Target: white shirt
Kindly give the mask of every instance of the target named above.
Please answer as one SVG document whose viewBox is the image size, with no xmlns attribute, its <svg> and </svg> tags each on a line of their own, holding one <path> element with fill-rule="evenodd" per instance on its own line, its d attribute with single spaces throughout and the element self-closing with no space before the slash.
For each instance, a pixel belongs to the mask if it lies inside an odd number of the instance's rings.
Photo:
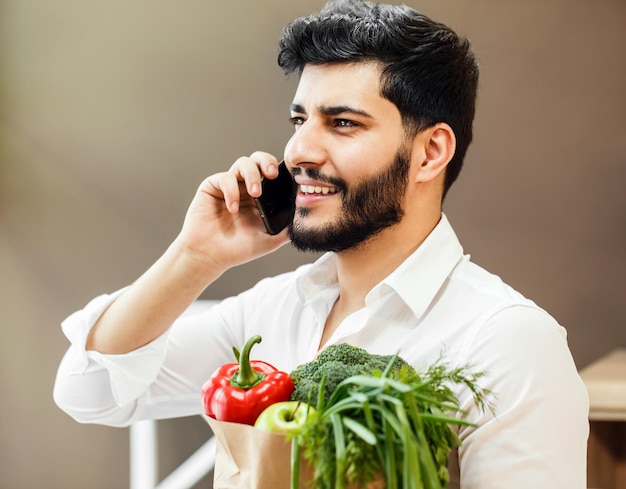
<svg viewBox="0 0 626 489">
<path fill-rule="evenodd" d="M 588 398 L 566 343 L 566 331 L 549 314 L 486 271 L 470 262 L 445 216 L 413 255 L 367 294 L 365 307 L 343 320 L 327 344 L 347 342 L 379 354 L 398 354 L 420 369 L 441 357 L 452 366 L 471 365 L 473 370 L 487 373 L 481 384 L 494 393 L 495 414 L 475 408 L 470 391 L 458 385 L 454 388 L 468 419 L 478 425 L 460 429 L 462 445 L 459 451 L 462 489 L 582 489 L 586 487 L 586 442 L 588 434 Z M 318 350 L 326 318 L 338 294 L 335 255 L 331 253 L 290 273 L 262 280 L 251 289 L 218 304 L 207 312 L 179 319 L 170 330 L 150 344 L 126 355 L 105 355 L 83 348 L 90 328 L 120 292 L 98 297 L 63 322 L 63 331 L 72 343 L 60 366 L 55 387 L 55 400 L 65 411 L 79 421 L 124 426 L 138 419 L 176 417 L 202 413 L 200 394 L 202 384 L 220 365 L 234 361 L 232 346 L 240 347 L 256 333 L 264 339 L 252 349 L 251 357 L 264 360 L 287 372 L 314 358 Z"/>
</svg>

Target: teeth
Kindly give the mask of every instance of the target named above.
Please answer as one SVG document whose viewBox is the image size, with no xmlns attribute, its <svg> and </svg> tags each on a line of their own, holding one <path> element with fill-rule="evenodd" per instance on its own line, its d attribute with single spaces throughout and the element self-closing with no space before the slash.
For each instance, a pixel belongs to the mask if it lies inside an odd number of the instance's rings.
<svg viewBox="0 0 626 489">
<path fill-rule="evenodd" d="M 333 187 L 326 187 L 307 185 L 301 185 L 300 188 L 301 192 L 308 194 L 325 194 L 334 193 L 338 190 Z"/>
</svg>

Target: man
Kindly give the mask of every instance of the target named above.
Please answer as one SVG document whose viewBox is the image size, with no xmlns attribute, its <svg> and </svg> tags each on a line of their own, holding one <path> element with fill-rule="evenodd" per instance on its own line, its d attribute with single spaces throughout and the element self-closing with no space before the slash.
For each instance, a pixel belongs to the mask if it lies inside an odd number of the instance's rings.
<svg viewBox="0 0 626 489">
<path fill-rule="evenodd" d="M 300 78 L 290 111 L 295 130 L 285 149 L 284 158 L 298 185 L 296 216 L 290 229 L 272 237 L 266 233 L 252 199 L 261 195 L 261 177 L 276 178 L 278 159 L 260 151 L 236 161 L 228 171 L 208 177 L 200 186 L 188 210 L 181 232 L 163 256 L 136 282 L 117 293 L 97 298 L 62 324 L 72 345 L 59 369 L 55 393 L 57 403 L 77 420 L 122 426 L 139 419 L 201 414 L 200 386 L 218 366 L 232 361 L 231 349 L 257 333 L 264 337 L 253 353 L 286 372 L 311 359 L 328 344 L 347 342 L 376 353 L 396 353 L 418 367 L 434 362 L 441 354 L 456 366 L 468 364 L 487 373 L 482 386 L 495 392 L 495 413 L 481 411 L 474 405 L 471 392 L 455 386 L 455 391 L 467 416 L 477 426 L 461 428 L 459 457 L 462 489 L 585 488 L 587 398 L 566 343 L 564 329 L 546 312 L 468 260 L 442 210 L 442 201 L 460 171 L 472 134 L 478 67 L 467 42 L 449 29 L 408 8 L 349 1 L 329 3 L 320 14 L 296 20 L 285 29 L 280 44 L 279 63 L 286 73 L 299 72 Z M 329 251 L 315 263 L 264 281 L 247 291 L 227 299 L 205 314 L 176 321 L 180 315 L 222 272 L 275 250 L 289 241 L 302 250 Z"/>
</svg>

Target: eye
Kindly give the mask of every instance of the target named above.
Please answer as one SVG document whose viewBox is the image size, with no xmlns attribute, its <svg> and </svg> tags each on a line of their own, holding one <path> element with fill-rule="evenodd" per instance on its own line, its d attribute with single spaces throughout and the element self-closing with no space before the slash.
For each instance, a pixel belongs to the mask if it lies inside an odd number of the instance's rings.
<svg viewBox="0 0 626 489">
<path fill-rule="evenodd" d="M 289 120 L 293 126 L 298 126 L 302 125 L 305 121 L 305 119 L 301 116 L 291 116 Z"/>
<path fill-rule="evenodd" d="M 354 127 L 358 126 L 359 125 L 355 122 L 347 119 L 335 119 L 334 122 L 335 127 L 343 128 Z"/>
</svg>

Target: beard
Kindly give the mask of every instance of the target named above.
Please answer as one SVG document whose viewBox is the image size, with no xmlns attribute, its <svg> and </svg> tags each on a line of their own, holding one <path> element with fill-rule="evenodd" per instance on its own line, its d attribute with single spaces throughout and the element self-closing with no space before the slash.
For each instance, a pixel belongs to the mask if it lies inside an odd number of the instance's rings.
<svg viewBox="0 0 626 489">
<path fill-rule="evenodd" d="M 340 252 L 357 248 L 372 239 L 385 229 L 399 222 L 404 214 L 402 203 L 407 188 L 410 163 L 410 154 L 406 145 L 402 145 L 398 150 L 392 163 L 378 173 L 356 183 L 353 188 L 348 188 L 345 182 L 341 179 L 325 176 L 315 169 L 307 170 L 307 175 L 316 180 L 332 184 L 339 189 L 342 200 L 342 204 L 338 217 L 317 228 L 307 227 L 299 218 L 304 218 L 310 212 L 309 208 L 298 208 L 293 222 L 289 227 L 289 235 L 293 246 L 300 251 L 311 252 L 324 252 L 329 251 Z"/>
</svg>

